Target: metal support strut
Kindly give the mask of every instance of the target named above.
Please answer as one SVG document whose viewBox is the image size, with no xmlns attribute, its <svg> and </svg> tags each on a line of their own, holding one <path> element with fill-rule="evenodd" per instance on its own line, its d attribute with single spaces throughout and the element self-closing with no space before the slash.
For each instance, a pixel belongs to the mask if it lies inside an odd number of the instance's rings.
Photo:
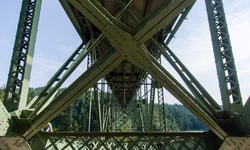
<svg viewBox="0 0 250 150">
<path fill-rule="evenodd" d="M 39 18 L 41 6 L 41 0 L 23 0 L 19 21 L 13 51 L 11 62 L 6 89 L 4 101 L 5 106 L 9 112 L 11 111 L 20 110 L 26 107 L 29 85 L 31 70 L 34 51 L 36 37 Z"/>
<path fill-rule="evenodd" d="M 223 106 L 224 110 L 231 111 L 229 110 L 239 112 L 243 106 L 242 101 L 238 79 L 236 71 L 232 49 L 231 45 L 227 26 L 226 21 L 222 0 L 205 0 L 206 5 L 209 24 L 213 47 L 216 66 L 220 89 L 222 101 Z"/>
</svg>

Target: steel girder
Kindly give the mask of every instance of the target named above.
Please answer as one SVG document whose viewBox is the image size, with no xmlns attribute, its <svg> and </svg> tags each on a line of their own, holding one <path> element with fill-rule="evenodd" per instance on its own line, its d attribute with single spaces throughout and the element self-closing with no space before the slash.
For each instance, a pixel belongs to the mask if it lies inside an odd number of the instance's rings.
<svg viewBox="0 0 250 150">
<path fill-rule="evenodd" d="M 242 101 L 238 79 L 236 71 L 232 49 L 226 22 L 226 19 L 224 10 L 222 0 L 205 0 L 206 5 L 209 24 L 212 41 L 215 60 L 221 95 L 223 107 L 223 109 L 227 111 L 240 112 L 243 106 Z"/>
<path fill-rule="evenodd" d="M 192 1 L 179 1 L 174 3 L 170 6 L 168 6 L 172 8 L 167 8 L 163 10 L 164 14 L 160 13 L 158 14 L 147 24 L 133 36 L 130 35 L 117 26 L 110 21 L 115 19 L 113 18 L 106 18 L 111 16 L 107 15 L 103 15 L 90 1 L 78 2 L 72 0 L 68 1 L 81 12 L 98 28 L 102 31 L 105 36 L 116 50 L 116 51 L 125 56 L 125 60 L 126 59 L 140 68 L 148 72 L 180 101 L 192 112 L 210 128 L 216 135 L 224 140 L 227 135 L 214 121 L 216 121 L 211 118 L 198 107 L 194 102 L 194 98 L 162 67 L 158 62 L 154 62 L 155 59 L 149 54 L 145 48 L 141 43 L 143 43 L 150 39 L 157 31 L 155 30 L 164 27 L 161 23 L 162 20 L 169 19 L 164 23 L 168 22 L 178 15 L 177 14 L 188 5 L 184 3 L 190 3 L 191 5 Z M 167 12 L 167 11 L 177 6 L 179 7 L 178 11 Z M 129 49 L 123 49 L 129 45 Z M 175 4 L 176 6 L 171 6 Z M 183 2 L 183 6 L 181 3 Z M 92 12 L 91 14 L 88 12 Z"/>
<path fill-rule="evenodd" d="M 106 37 L 111 43 L 116 50 L 122 54 L 125 53 L 125 58 L 131 62 L 131 63 L 135 64 L 142 69 L 147 71 L 167 89 L 179 100 L 196 115 L 198 116 L 198 118 L 205 122 L 205 124 L 209 126 L 220 138 L 224 139 L 227 135 L 214 121 L 214 120 L 207 116 L 193 101 L 194 98 L 189 94 L 189 98 L 188 96 L 182 92 L 188 93 L 175 79 L 170 75 L 171 80 L 169 79 L 168 74 L 166 70 L 160 71 L 156 68 L 152 62 L 153 58 L 149 58 L 150 56 L 142 45 L 138 43 L 143 42 L 139 39 L 144 39 L 144 37 L 137 35 L 138 42 L 118 27 L 113 24 L 109 23 L 108 24 L 109 20 L 98 11 L 89 0 L 84 3 L 87 7 L 81 6 L 84 8 L 80 9 L 81 3 L 76 4 L 75 0 L 72 4 L 78 7 L 79 11 L 86 9 L 90 9 L 92 13 L 91 16 L 86 15 L 90 19 L 94 18 L 95 22 L 97 17 L 99 22 L 98 25 L 98 29 L 100 25 L 103 32 Z M 144 35 L 145 30 L 152 30 L 152 24 L 149 24 L 149 27 L 143 28 L 143 31 L 137 31 Z M 130 45 L 130 48 L 126 49 L 123 48 Z M 107 26 L 102 26 L 102 24 L 107 24 Z M 159 14 L 159 17 L 162 18 L 161 14 Z M 170 82 L 169 86 L 166 82 Z M 182 97 L 179 93 L 183 93 Z M 189 103 L 185 102 L 189 99 Z M 162 65 L 157 64 L 157 67 Z M 175 85 L 171 83 L 176 82 Z M 155 23 L 157 21 L 151 21 Z M 176 85 L 180 85 L 178 88 Z M 115 41 L 112 39 L 116 39 Z M 163 67 L 160 69 L 164 69 Z M 147 34 L 146 35 L 147 38 Z"/>
<path fill-rule="evenodd" d="M 91 102 L 92 104 L 91 97 L 91 93 L 90 88 L 85 94 L 84 109 L 84 114 L 85 114 L 83 118 L 84 118 L 83 120 L 84 124 L 83 127 L 83 131 L 88 132 L 92 131 L 91 130 L 91 124 L 90 126 L 91 122 L 90 123 L 91 119 Z"/>
<path fill-rule="evenodd" d="M 25 108 L 27 104 L 27 99 L 28 95 L 29 85 L 31 70 L 34 51 L 36 37 L 41 6 L 41 0 L 23 0 L 19 21 L 17 31 L 17 33 L 14 45 L 9 74 L 8 80 L 7 82 L 4 103 L 5 106 L 9 112 L 17 110 L 21 110 Z"/>
<path fill-rule="evenodd" d="M 223 107 L 224 113 L 222 120 L 218 120 L 222 126 L 226 127 L 225 129 L 231 136 L 227 137 L 222 144 L 220 149 L 243 149 L 250 146 L 245 144 L 245 142 L 247 143 L 249 138 L 250 128 L 249 107 L 249 98 L 244 107 L 243 106 L 242 101 L 238 79 L 233 55 L 232 48 L 229 36 L 223 4 L 222 0 L 205 0 L 207 11 L 208 20 L 209 24 L 211 37 L 212 39 L 213 49 L 215 60 L 218 78 Z M 228 120 L 235 122 L 228 128 Z M 236 137 L 238 136 L 247 136 L 245 137 Z"/>
<path fill-rule="evenodd" d="M 106 75 L 110 71 L 123 61 L 127 60 L 143 70 L 151 74 L 154 79 L 161 84 L 201 120 L 222 140 L 226 143 L 222 148 L 229 144 L 229 145 L 235 141 L 243 141 L 239 143 L 245 143 L 245 138 L 237 139 L 228 136 L 217 124 L 213 117 L 217 115 L 216 114 L 213 109 L 220 109 L 217 105 L 213 103 L 213 99 L 209 99 L 209 105 L 206 100 L 202 101 L 197 93 L 194 92 L 195 98 L 173 78 L 159 63 L 155 57 L 150 54 L 144 45 L 148 40 L 154 40 L 152 37 L 164 26 L 177 17 L 180 12 L 189 5 L 191 5 L 192 1 L 181 1 L 176 0 L 165 8 L 160 12 L 156 13 L 152 19 L 148 18 L 142 25 L 133 29 L 133 32 L 128 31 L 129 29 L 121 24 L 118 20 L 114 18 L 107 13 L 103 14 L 98 10 L 103 8 L 97 1 L 83 1 L 78 2 L 71 0 L 68 1 L 88 18 L 93 24 L 103 32 L 99 37 L 101 39 L 105 36 L 116 50 L 108 51 L 101 57 L 85 72 L 61 94 L 48 106 L 41 109 L 39 113 L 34 113 L 31 118 L 35 118 L 31 121 L 30 128 L 25 131 L 23 135 L 27 140 L 34 136 L 45 123 L 52 120 L 56 116 L 64 109 L 68 106 L 81 94 L 82 94 L 97 83 L 97 81 Z M 79 140 L 70 135 L 71 139 L 65 136 L 66 143 L 69 143 L 69 147 L 74 148 L 72 144 Z M 187 146 L 185 140 L 182 142 L 185 137 L 180 139 L 179 149 L 183 146 L 192 149 Z M 138 136 L 130 139 L 138 139 L 136 142 L 140 144 L 141 137 L 142 133 Z M 99 142 L 106 143 L 97 138 L 98 142 L 94 142 L 94 146 L 98 145 Z M 160 148 L 157 146 L 169 146 L 169 143 L 161 145 L 151 147 Z M 124 10 L 128 8 L 133 2 L 132 0 L 128 5 L 124 7 Z M 88 48 L 86 55 L 89 54 L 92 48 Z M 129 49 L 125 49 L 124 47 L 129 45 Z M 118 145 L 122 145 L 114 138 Z M 136 147 L 139 148 L 139 145 L 131 144 Z M 201 148 L 206 148 L 203 143 Z M 238 104 L 238 99 L 234 102 Z M 207 107 L 210 111 L 205 111 Z M 55 145 L 52 139 L 52 145 Z M 169 148 L 175 149 L 174 146 Z M 64 145 L 65 149 L 68 145 Z M 105 144 L 104 148 L 108 148 Z M 91 148 L 88 145 L 87 148 Z M 150 22 L 146 24 L 145 22 Z"/>
<path fill-rule="evenodd" d="M 85 52 L 91 42 L 89 42 L 86 46 L 84 43 L 80 44 L 80 45 L 66 61 L 46 84 L 43 88 L 43 89 L 36 97 L 31 100 L 27 106 L 28 109 L 36 109 L 32 114 L 31 116 L 38 113 L 36 112 L 40 110 L 39 106 L 43 106 L 42 101 L 47 102 L 47 100 L 51 98 L 51 96 L 55 94 L 58 89 L 67 78 L 82 61 L 86 55 L 86 53 Z M 51 86 L 54 85 L 54 87 Z M 51 90 L 52 87 L 52 92 Z M 48 95 L 49 92 L 49 97 Z"/>
<path fill-rule="evenodd" d="M 124 60 L 125 59 L 121 55 L 116 52 L 113 52 L 112 50 L 108 52 L 103 56 L 94 64 L 77 79 L 66 89 L 57 97 L 40 113 L 35 117 L 34 118 L 30 128 L 22 135 L 27 139 L 29 139 L 35 135 L 46 123 L 50 121 L 54 118 L 65 109 L 74 101 L 84 93 L 90 88 L 99 80 Z"/>
<path fill-rule="evenodd" d="M 23 135 L 25 138 L 29 139 L 47 122 L 51 120 L 73 101 L 77 96 L 84 92 L 96 82 L 121 62 L 126 59 L 140 68 L 150 73 L 156 81 L 160 83 L 192 112 L 201 120 L 220 138 L 224 140 L 227 135 L 215 122 L 212 118 L 207 115 L 204 111 L 193 102 L 195 98 L 178 83 L 147 51 L 141 43 L 145 42 L 151 38 L 156 33 L 156 29 L 161 29 L 164 25 L 160 21 L 167 19 L 168 22 L 178 15 L 187 5 L 193 3 L 193 1 L 178 1 L 172 4 L 168 9 L 177 8 L 171 12 L 164 9 L 164 14 L 160 13 L 155 16 L 152 21 L 140 30 L 133 37 L 114 24 L 105 16 L 89 1 L 79 2 L 70 0 L 69 2 L 79 10 L 80 12 L 85 13 L 86 17 L 100 29 L 115 49 L 116 53 L 111 51 L 100 59 L 73 83 L 59 96 L 50 104 L 52 104 L 43 111 L 36 117 L 33 119 L 32 128 L 28 129 Z M 129 45 L 129 49 L 124 48 Z M 56 106 L 52 105 L 56 103 L 58 104 Z M 90 81 L 87 83 L 83 81 Z"/>
<path fill-rule="evenodd" d="M 7 135 L 8 131 L 10 127 L 11 123 L 10 120 L 11 122 L 11 116 L 8 111 L 3 104 L 1 100 L 0 102 L 0 115 L 1 113 L 0 122 L 1 122 L 0 125 L 0 136 L 4 136 Z"/>
<path fill-rule="evenodd" d="M 149 131 L 152 131 L 153 125 L 153 121 L 154 107 L 155 93 L 156 89 L 155 91 L 155 83 L 154 79 L 151 79 L 151 85 L 150 96 L 149 111 L 150 109 L 149 114 Z"/>
<path fill-rule="evenodd" d="M 123 55 L 119 55 L 116 51 L 113 56 L 115 55 L 117 56 L 114 58 L 114 62 L 116 58 L 120 61 L 124 60 L 129 52 L 125 52 L 124 50 L 120 49 L 122 47 L 112 40 L 116 34 L 111 35 L 107 32 L 112 30 L 117 29 L 118 33 L 120 30 L 124 37 L 124 38 L 131 39 L 131 36 L 127 35 L 124 31 L 109 23 L 110 21 L 98 11 L 95 10 L 97 10 L 90 1 L 84 1 L 84 5 L 88 5 L 86 7 L 74 1 L 70 1 L 72 5 L 76 5 L 74 6 L 80 10 L 78 11 L 84 11 L 89 18 L 89 20 L 95 23 L 97 21 L 97 27 L 103 30 L 104 30 L 104 35 L 109 39 L 111 38 L 110 43 L 111 41 L 112 45 L 117 49 L 117 51 Z M 56 109 L 48 108 L 41 112 L 38 116 L 34 118 L 34 123 L 31 125 L 35 128 L 29 130 L 23 134 L 28 139 L 37 132 L 40 127 L 54 117 L 57 111 L 58 113 L 62 110 L 62 107 L 62 106 L 51 106 L 51 107 L 55 107 L 60 108 L 58 111 Z M 156 30 L 159 26 L 155 27 L 153 27 L 157 24 L 160 24 L 161 26 L 165 26 L 160 22 L 165 19 L 171 20 L 181 11 L 185 8 L 187 4 L 193 2 L 191 1 L 179 1 L 171 5 L 177 5 L 175 6 L 170 6 L 174 8 L 179 7 L 179 9 L 177 9 L 164 15 L 164 17 L 162 13 L 157 14 L 156 21 L 152 21 L 153 23 L 149 24 L 149 26 L 145 28 L 141 29 L 146 32 L 151 31 L 155 31 L 151 34 L 155 34 Z M 134 50 L 137 49 L 140 44 L 133 40 L 133 47 L 130 49 Z M 140 34 L 135 34 L 136 37 L 140 39 L 145 39 L 145 37 L 148 37 L 148 34 L 144 37 L 141 37 Z M 115 66 L 114 63 L 106 63 L 108 64 L 102 63 L 104 64 L 103 68 L 106 64 L 109 67 L 113 65 Z M 43 117 L 44 119 L 39 118 L 44 115 L 48 117 L 47 113 L 52 114 L 54 115 L 49 115 L 49 118 Z M 88 73 L 91 68 L 84 73 L 85 77 L 87 77 Z M 72 90 L 73 83 L 68 89 L 73 93 Z M 146 67 L 145 65 L 140 62 L 141 68 Z M 74 82 L 78 82 L 78 80 L 82 80 L 82 76 Z M 52 104 L 55 102 L 56 103 L 57 99 L 59 100 L 60 98 L 56 98 Z M 99 64 L 105 60 L 98 60 Z M 65 109 L 65 107 L 69 104 L 69 100 L 66 105 L 63 106 Z M 91 9 L 91 15 L 88 10 L 85 9 Z M 108 58 L 107 62 L 112 62 L 112 58 L 110 61 Z M 38 120 L 42 120 L 41 123 L 37 123 Z M 78 84 L 73 86 L 75 87 L 76 89 L 79 84 Z M 150 59 L 146 59 L 149 63 L 150 63 Z M 95 70 L 95 71 L 92 71 L 97 73 L 100 72 Z M 68 90 L 66 88 L 65 93 L 66 94 Z M 106 69 L 105 72 L 108 72 L 108 69 Z M 164 13 L 166 13 L 166 10 L 164 10 Z M 118 34 L 118 40 L 120 38 Z M 124 41 L 122 44 L 126 44 Z M 64 95 L 64 92 L 60 95 Z M 60 102 L 61 105 L 64 102 Z M 29 132 L 33 130 L 33 133 Z M 98 19 L 98 21 L 96 18 L 97 15 Z M 145 55 L 141 58 L 142 60 Z M 140 53 L 141 52 L 137 50 L 137 52 L 139 52 Z M 124 59 L 118 59 L 120 58 L 118 57 L 122 58 Z M 93 16 L 94 13 L 96 16 Z M 137 65 L 139 64 L 136 61 Z M 140 41 L 141 43 L 141 40 L 137 40 Z M 142 31 L 137 31 L 140 32 Z M 91 81 L 93 80 L 88 80 Z"/>
<path fill-rule="evenodd" d="M 171 30 L 172 31 L 167 31 L 170 33 L 167 37 L 166 36 L 164 40 L 166 45 L 168 45 L 172 39 L 173 38 L 174 38 L 175 33 L 176 33 L 183 22 L 186 18 L 188 14 L 192 8 L 195 3 L 193 3 L 193 4 L 187 7 L 179 16 L 180 19 L 178 21 L 175 25 Z"/>
<path fill-rule="evenodd" d="M 228 135 L 214 122 L 216 121 L 212 118 L 199 107 L 195 102 L 196 101 L 194 97 L 177 81 L 167 72 L 167 70 L 159 64 L 158 63 L 154 58 L 150 58 L 153 62 L 152 66 L 149 68 L 148 72 L 159 82 L 174 96 L 185 106 L 194 114 L 213 131 L 216 135 L 222 139 L 223 139 Z M 154 66 L 155 64 L 155 68 Z"/>
<path fill-rule="evenodd" d="M 207 114 L 213 118 L 218 118 L 218 116 L 217 111 L 218 111 L 222 110 L 220 106 L 217 103 L 203 87 L 196 79 L 191 73 L 185 66 L 171 50 L 166 44 L 162 42 L 158 43 L 156 40 L 152 39 L 152 41 L 157 48 L 161 53 L 164 58 L 168 61 L 177 72 L 186 84 L 195 97 L 195 103 L 199 105 Z"/>
</svg>

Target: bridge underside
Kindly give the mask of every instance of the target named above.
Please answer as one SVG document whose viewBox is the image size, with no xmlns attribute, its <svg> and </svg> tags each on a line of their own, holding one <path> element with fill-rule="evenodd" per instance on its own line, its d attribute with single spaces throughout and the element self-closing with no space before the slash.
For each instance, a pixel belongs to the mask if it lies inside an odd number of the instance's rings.
<svg viewBox="0 0 250 150">
<path fill-rule="evenodd" d="M 250 133 L 246 121 L 248 104 L 243 110 L 243 116 L 246 120 L 238 117 L 238 113 L 224 111 L 199 83 L 175 55 L 168 46 L 172 38 L 195 3 L 195 0 L 77 0 L 60 0 L 61 4 L 83 42 L 62 66 L 45 86 L 42 92 L 29 102 L 24 109 L 8 113 L 4 107 L 0 110 L 7 115 L 0 119 L 14 129 L 0 129 L 0 134 L 17 135 L 22 138 L 0 138 L 3 144 L 0 149 L 4 149 L 11 146 L 25 149 L 45 147 L 45 149 L 90 149 L 94 148 L 103 149 L 220 149 L 247 147 L 248 138 L 238 137 Z M 164 102 L 163 87 L 187 108 L 201 121 L 207 126 L 209 131 L 203 132 L 167 132 L 164 106 Z M 82 128 L 82 133 L 73 132 L 57 133 L 43 133 L 39 131 L 46 123 L 50 122 L 84 94 L 83 108 L 84 110 Z M 61 85 L 82 61 L 87 59 L 87 70 L 80 75 L 76 80 L 60 93 L 57 93 Z M 186 84 L 188 90 L 175 79 L 161 63 L 162 58 L 166 59 L 177 72 Z M 159 118 L 154 118 L 154 108 L 156 102 L 159 107 Z M 158 123 L 159 127 L 156 131 L 153 127 L 154 120 Z M 120 132 L 125 128 L 127 132 Z M 232 126 L 236 130 L 231 130 Z"/>
<path fill-rule="evenodd" d="M 178 21 L 180 13 L 188 7 L 192 1 L 186 2 L 174 2 L 177 4 L 172 4 L 171 1 L 122 1 L 118 0 L 108 1 L 103 0 L 86 3 L 83 1 L 70 1 L 60 0 L 61 3 L 83 41 L 89 42 L 89 40 L 93 40 L 101 38 L 95 46 L 96 51 L 95 58 L 96 62 L 99 58 L 112 49 L 119 52 L 113 42 L 118 42 L 120 37 L 119 32 L 107 27 L 111 24 L 119 28 L 120 31 L 124 33 L 130 35 L 130 38 L 138 42 L 139 45 L 143 44 L 145 50 L 157 59 L 159 56 L 157 47 L 153 44 L 152 40 L 161 41 L 165 40 L 171 33 L 174 24 Z M 135 97 L 136 92 L 140 86 L 142 79 L 146 76 L 146 71 L 142 69 L 137 65 L 127 59 L 125 59 L 113 69 L 104 77 L 115 95 L 121 106 L 124 107 Z M 128 54 L 133 48 L 128 45 L 124 45 L 122 55 L 130 55 Z M 116 34 L 118 37 L 109 37 L 104 34 Z M 103 18 L 103 19 L 98 20 L 99 15 L 95 13 L 101 13 Z M 160 15 L 156 16 L 160 11 L 164 11 Z M 151 26 L 150 21 L 155 21 Z M 111 38 L 118 38 L 116 39 L 109 39 Z"/>
</svg>

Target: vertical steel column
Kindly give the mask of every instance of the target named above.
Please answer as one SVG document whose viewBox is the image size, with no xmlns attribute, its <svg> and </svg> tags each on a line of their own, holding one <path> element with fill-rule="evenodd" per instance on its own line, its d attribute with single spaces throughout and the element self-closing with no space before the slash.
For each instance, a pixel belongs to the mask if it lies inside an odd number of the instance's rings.
<svg viewBox="0 0 250 150">
<path fill-rule="evenodd" d="M 101 84 L 100 99 L 100 110 L 101 108 L 100 114 L 101 112 L 100 116 L 101 120 L 100 121 L 101 131 L 105 131 L 104 125 L 105 127 L 105 121 L 106 121 L 105 119 L 107 115 L 107 111 L 108 109 L 107 107 L 108 103 L 107 98 L 105 98 L 105 96 L 107 97 L 108 96 L 104 94 L 108 94 L 106 90 L 105 92 L 105 84 L 106 86 L 105 80 L 103 77 L 101 80 Z"/>
<path fill-rule="evenodd" d="M 157 82 L 158 98 L 158 103 L 159 113 L 160 129 L 158 130 L 162 131 L 166 131 L 166 119 L 164 103 L 164 98 L 163 87 L 164 86 L 160 85 L 161 84 Z M 157 58 L 159 63 L 161 64 L 161 55 L 160 51 L 157 51 L 156 54 L 156 58 Z"/>
<path fill-rule="evenodd" d="M 89 133 L 90 129 L 90 124 L 91 116 L 90 118 L 91 112 L 90 114 L 91 110 L 91 102 L 90 104 L 91 98 L 91 89 L 90 89 L 85 93 L 84 108 L 84 122 L 83 131 L 88 131 Z M 87 64 L 87 69 L 89 69 L 91 65 L 91 57 L 90 59 L 91 55 L 89 54 L 88 53 Z"/>
<path fill-rule="evenodd" d="M 149 130 L 151 133 L 153 126 L 153 121 L 154 107 L 155 93 L 155 82 L 152 78 L 151 80 L 151 84 L 150 97 L 150 101 L 149 108 L 150 106 L 149 111 L 150 109 L 149 114 Z"/>
<path fill-rule="evenodd" d="M 85 120 L 84 124 L 85 122 L 84 126 L 85 124 L 84 128 L 84 131 L 90 132 L 91 115 L 91 108 L 92 110 L 91 105 L 91 98 L 92 94 L 91 93 L 91 89 L 89 89 L 86 93 L 85 97 L 86 97 L 85 101 L 84 102 L 84 122 Z"/>
<path fill-rule="evenodd" d="M 141 106 L 140 110 L 142 123 L 141 122 L 142 128 L 142 130 L 143 132 L 148 131 L 149 123 L 149 118 L 148 97 L 147 77 L 148 75 L 146 72 L 145 74 L 141 76 L 141 83 L 140 83 L 141 85 L 139 91 L 140 89 L 140 93 L 139 98 L 138 97 Z"/>
<path fill-rule="evenodd" d="M 145 74 L 143 77 L 142 75 L 141 81 L 141 85 L 139 90 L 137 91 L 139 91 L 139 95 L 138 97 L 140 105 L 140 109 L 141 125 L 141 131 L 144 132 L 148 130 L 147 125 L 148 127 L 147 122 L 148 124 L 147 120 L 148 114 L 147 95 L 147 87 L 145 86 L 148 86 L 144 83 L 146 83 L 146 79 L 145 76 L 146 78 Z"/>
<path fill-rule="evenodd" d="M 149 111 L 148 96 L 148 82 L 146 77 L 144 80 L 144 94 L 145 94 L 144 98 L 144 102 L 145 106 L 144 105 L 145 111 L 144 110 L 145 118 L 144 116 L 145 123 L 144 121 L 145 124 L 144 125 L 146 128 L 148 132 L 149 126 L 149 117 L 150 119 L 149 115 Z"/>
<path fill-rule="evenodd" d="M 98 89 L 98 84 L 96 84 L 93 89 L 94 89 L 94 108 L 93 106 L 94 110 L 94 114 L 95 116 L 93 121 L 94 121 L 93 123 L 96 127 L 95 131 L 102 131 L 101 121 L 100 108 L 100 103 Z"/>
<path fill-rule="evenodd" d="M 159 111 L 160 131 L 166 131 L 166 119 L 165 115 L 166 117 L 165 113 L 164 98 L 163 88 L 160 84 L 158 90 L 158 101 Z"/>
<path fill-rule="evenodd" d="M 93 130 L 94 131 L 102 131 L 101 124 L 100 106 L 100 102 L 98 90 L 98 83 L 96 83 L 93 88 L 94 92 L 93 90 L 94 97 L 93 98 L 93 104 L 92 102 L 93 106 L 92 108 L 93 114 L 92 114 L 93 119 L 92 122 L 93 128 L 91 127 Z M 91 65 L 95 63 L 97 55 L 97 50 L 94 51 L 93 50 L 91 54 L 90 52 L 91 58 L 90 56 L 91 60 Z"/>
<path fill-rule="evenodd" d="M 140 130 L 140 131 L 145 132 L 145 128 L 146 130 L 145 125 L 143 110 L 142 100 L 140 100 L 139 102 L 139 106 L 138 110 L 139 108 L 140 119 L 139 117 L 140 121 L 140 125 L 141 123 Z"/>
<path fill-rule="evenodd" d="M 114 87 L 111 88 L 113 89 L 110 89 L 112 95 L 111 96 L 110 105 L 111 111 L 111 115 L 110 119 L 111 117 L 110 123 L 110 127 L 111 131 L 116 131 L 116 126 L 115 123 L 116 121 L 115 117 L 116 119 L 116 114 L 114 101 L 115 97 L 114 92 L 111 91 L 114 91 Z"/>
<path fill-rule="evenodd" d="M 104 106 L 102 106 L 103 108 L 103 114 L 102 118 L 103 116 L 102 127 L 103 125 L 102 129 L 104 132 L 111 131 L 111 119 L 112 121 L 111 116 L 111 103 L 112 99 L 110 98 L 112 98 L 111 93 L 112 93 L 111 89 L 110 89 L 105 81 L 105 79 L 102 79 L 103 85 L 102 85 L 103 87 L 102 88 L 103 92 L 104 92 L 105 85 L 106 87 L 106 96 L 107 97 L 103 98 L 102 103 Z M 105 93 L 101 93 L 103 94 L 103 97 Z"/>
<path fill-rule="evenodd" d="M 239 112 L 243 105 L 242 106 L 242 101 L 238 80 L 233 55 L 228 31 L 226 21 L 223 5 L 222 0 L 205 0 L 206 5 L 209 24 L 213 47 L 216 66 L 220 89 L 222 100 L 224 110 L 231 111 L 229 110 Z"/>
<path fill-rule="evenodd" d="M 41 0 L 23 0 L 22 5 L 18 26 L 17 31 L 16 37 L 14 45 L 11 63 L 8 78 L 4 102 L 5 106 L 9 112 L 17 110 L 21 110 L 26 107 L 28 93 L 30 76 L 34 51 L 36 37 L 40 13 L 41 5 Z"/>
</svg>

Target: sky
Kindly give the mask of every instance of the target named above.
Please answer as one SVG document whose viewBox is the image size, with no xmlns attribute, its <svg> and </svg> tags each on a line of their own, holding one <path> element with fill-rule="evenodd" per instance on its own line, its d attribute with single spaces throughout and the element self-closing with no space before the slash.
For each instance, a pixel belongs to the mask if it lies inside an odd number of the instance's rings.
<svg viewBox="0 0 250 150">
<path fill-rule="evenodd" d="M 30 87 L 37 87 L 44 86 L 46 83 L 66 60 L 69 56 L 81 43 L 80 39 L 61 6 L 58 0 L 43 0 L 39 24 L 37 36 L 30 83 Z M 171 42 L 169 46 L 171 49 L 204 87 L 219 104 L 221 104 L 219 89 L 211 40 L 207 18 L 205 4 L 204 0 L 198 0 L 181 27 Z M 235 61 L 237 73 L 241 91 L 242 99 L 244 103 L 250 95 L 250 77 L 249 79 L 250 71 L 250 42 L 249 44 L 250 26 L 250 0 L 239 0 L 235 1 L 229 0 L 224 0 L 224 7 Z M 1 59 L 0 68 L 0 87 L 6 85 L 16 32 L 21 6 L 21 0 L 0 0 L 0 20 L 2 20 L 0 24 L 0 61 Z M 84 71 L 84 67 L 80 67 L 64 85 L 68 85 L 76 77 Z M 163 64 L 178 80 L 179 77 L 167 62 L 163 60 Z M 169 103 L 179 103 L 166 95 L 166 101 Z"/>
</svg>

